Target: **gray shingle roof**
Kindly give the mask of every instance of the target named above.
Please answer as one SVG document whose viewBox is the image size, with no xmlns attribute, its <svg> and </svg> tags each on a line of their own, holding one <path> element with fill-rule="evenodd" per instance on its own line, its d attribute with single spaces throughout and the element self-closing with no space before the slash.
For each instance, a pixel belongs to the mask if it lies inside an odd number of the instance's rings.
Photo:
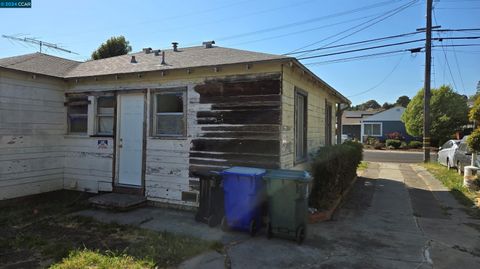
<svg viewBox="0 0 480 269">
<path fill-rule="evenodd" d="M 142 72 L 162 70 L 166 70 L 207 66 L 211 66 L 240 63 L 286 59 L 290 58 L 286 56 L 269 54 L 221 47 L 205 48 L 202 45 L 197 47 L 179 48 L 178 52 L 171 50 L 165 50 L 165 65 L 161 64 L 162 59 L 161 52 L 158 57 L 153 53 L 148 54 L 141 52 L 97 60 L 88 61 L 80 64 L 68 72 L 65 77 L 69 78 L 115 74 Z M 131 63 L 131 57 L 135 55 L 136 63 Z"/>
<path fill-rule="evenodd" d="M 64 77 L 69 70 L 80 64 L 80 62 L 70 60 L 41 53 L 33 53 L 29 54 L 5 58 L 0 59 L 0 67 L 39 74 L 57 77 Z"/>
<path fill-rule="evenodd" d="M 351 102 L 294 58 L 282 55 L 277 55 L 220 47 L 205 48 L 204 46 L 196 46 L 198 47 L 179 48 L 179 51 L 165 50 L 165 65 L 161 65 L 162 59 L 161 53 L 157 56 L 153 53 L 140 52 L 98 60 L 94 60 L 83 62 L 79 62 L 44 54 L 40 53 L 36 53 L 0 59 L 0 67 L 39 74 L 63 78 L 75 78 L 95 76 L 132 73 L 178 69 L 211 66 L 218 66 L 232 64 L 272 61 L 292 60 L 318 80 L 326 84 L 333 94 L 337 96 L 347 103 Z M 132 56 L 135 56 L 136 63 L 131 62 Z"/>
</svg>

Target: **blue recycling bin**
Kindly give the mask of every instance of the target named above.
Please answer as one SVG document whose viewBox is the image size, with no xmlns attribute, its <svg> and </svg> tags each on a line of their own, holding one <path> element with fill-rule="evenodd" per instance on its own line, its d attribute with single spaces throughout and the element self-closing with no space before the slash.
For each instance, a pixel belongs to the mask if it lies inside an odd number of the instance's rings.
<svg viewBox="0 0 480 269">
<path fill-rule="evenodd" d="M 222 229 L 226 231 L 230 229 L 248 231 L 252 237 L 262 225 L 263 211 L 266 197 L 263 176 L 267 171 L 263 169 L 246 167 L 233 167 L 225 170 L 221 173 L 223 178 L 224 202 L 225 215 L 221 223 Z"/>
</svg>

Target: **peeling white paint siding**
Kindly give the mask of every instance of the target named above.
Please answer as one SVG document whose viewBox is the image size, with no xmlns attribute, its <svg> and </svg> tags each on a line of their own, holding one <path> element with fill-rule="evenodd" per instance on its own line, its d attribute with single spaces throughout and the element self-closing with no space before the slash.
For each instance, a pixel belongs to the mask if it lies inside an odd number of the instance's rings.
<svg viewBox="0 0 480 269">
<path fill-rule="evenodd" d="M 182 192 L 187 191 L 191 191 L 190 186 L 190 180 L 197 180 L 199 179 L 189 177 L 189 157 L 191 138 L 196 136 L 196 113 L 197 109 L 194 101 L 200 98 L 193 88 L 196 83 L 193 81 L 181 81 L 177 83 L 170 83 L 163 85 L 159 88 L 187 87 L 187 124 L 187 137 L 178 139 L 152 138 L 147 135 L 146 154 L 145 191 L 148 200 L 159 202 L 182 205 L 196 206 L 196 203 L 188 202 L 182 200 Z M 149 117 L 151 113 L 147 113 L 147 134 L 150 134 L 151 122 Z M 147 100 L 150 105 L 150 95 Z"/>
<path fill-rule="evenodd" d="M 65 85 L 63 81 L 59 79 L 37 76 L 34 80 L 30 74 L 0 70 L 0 200 L 56 190 L 63 188 L 63 163 L 64 153 L 62 144 L 65 127 L 64 89 Z"/>
<path fill-rule="evenodd" d="M 112 185 L 113 150 L 113 138 L 65 135 L 64 142 L 65 157 L 64 162 L 64 188 L 95 193 L 99 191 L 112 191 Z M 99 148 L 97 144 L 98 140 L 107 140 L 108 144 L 106 148 Z"/>
</svg>

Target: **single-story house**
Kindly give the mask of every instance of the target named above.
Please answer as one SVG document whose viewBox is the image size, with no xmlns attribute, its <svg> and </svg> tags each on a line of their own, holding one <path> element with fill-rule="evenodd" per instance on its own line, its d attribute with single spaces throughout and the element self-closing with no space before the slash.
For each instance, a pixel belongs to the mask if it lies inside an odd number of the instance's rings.
<svg viewBox="0 0 480 269">
<path fill-rule="evenodd" d="M 144 196 L 153 203 L 164 203 L 182 206 L 198 206 L 199 177 L 210 171 L 238 165 L 271 168 L 292 168 L 308 160 L 309 153 L 315 152 L 325 145 L 333 143 L 338 106 L 351 102 L 295 59 L 290 57 L 213 46 L 211 42 L 206 42 L 201 46 L 182 48 L 176 46 L 167 50 L 144 49 L 140 52 L 105 59 L 79 62 L 39 53 L 30 54 L 0 59 L 0 200 L 61 189 L 68 189 L 92 192 L 125 192 Z"/>
<path fill-rule="evenodd" d="M 395 107 L 379 112 L 373 115 L 367 117 L 361 120 L 361 135 L 362 133 L 361 141 L 365 141 L 367 137 L 373 137 L 377 138 L 382 141 L 383 141 L 389 138 L 389 134 L 395 133 L 399 133 L 407 142 L 416 139 L 409 135 L 406 130 L 405 124 L 401 121 L 401 117 L 405 110 L 405 108 L 401 106 L 395 106 Z"/>
<path fill-rule="evenodd" d="M 354 140 L 361 141 L 361 120 L 366 117 L 373 115 L 379 112 L 381 110 L 375 110 L 353 111 L 347 110 L 342 113 L 342 118 L 341 133 L 344 135 L 348 135 L 349 138 Z"/>
</svg>

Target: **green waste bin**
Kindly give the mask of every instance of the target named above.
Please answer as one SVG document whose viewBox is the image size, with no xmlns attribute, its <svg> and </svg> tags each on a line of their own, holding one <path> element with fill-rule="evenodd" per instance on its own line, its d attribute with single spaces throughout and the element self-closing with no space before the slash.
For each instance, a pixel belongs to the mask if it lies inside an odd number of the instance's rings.
<svg viewBox="0 0 480 269">
<path fill-rule="evenodd" d="M 305 240 L 308 214 L 308 200 L 310 188 L 311 177 L 308 172 L 304 171 L 290 170 L 270 170 L 263 177 L 265 181 L 268 201 L 268 209 L 267 238 L 271 238 L 273 235 L 281 237 L 288 237 L 294 239 L 300 244 Z"/>
</svg>

